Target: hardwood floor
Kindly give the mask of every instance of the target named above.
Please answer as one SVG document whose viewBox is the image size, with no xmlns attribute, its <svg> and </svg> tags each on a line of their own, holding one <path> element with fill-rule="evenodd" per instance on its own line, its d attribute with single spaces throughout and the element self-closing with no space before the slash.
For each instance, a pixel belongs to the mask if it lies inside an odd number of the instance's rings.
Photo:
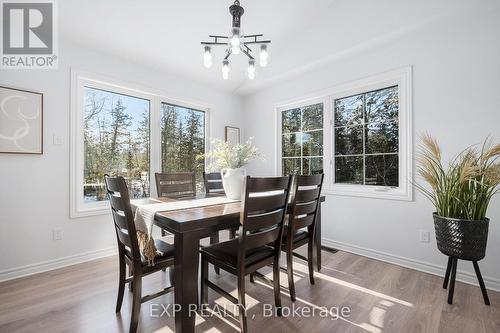
<svg viewBox="0 0 500 333">
<path fill-rule="evenodd" d="M 485 306 L 479 288 L 458 282 L 455 291 L 454 305 L 447 305 L 447 292 L 442 287 L 442 278 L 344 252 L 332 253 L 323 251 L 323 271 L 315 273 L 316 285 L 310 285 L 307 273 L 307 264 L 296 259 L 296 286 L 297 300 L 294 305 L 300 311 L 316 311 L 314 317 L 306 318 L 303 312 L 301 317 L 272 318 L 264 317 L 263 303 L 274 304 L 272 288 L 257 278 L 255 284 L 247 282 L 248 326 L 250 332 L 409 332 L 500 332 L 500 293 L 489 291 L 491 306 Z M 126 291 L 121 314 L 114 313 L 118 280 L 118 263 L 116 257 L 111 257 L 7 282 L 0 283 L 0 332 L 126 332 L 129 326 L 131 293 Z M 169 294 L 143 304 L 138 332 L 173 333 L 174 318 L 166 315 L 160 316 L 163 308 L 173 303 L 173 295 Z M 232 318 L 214 315 L 197 318 L 197 332 L 237 332 L 238 322 Z M 168 283 L 168 273 L 159 273 L 144 279 L 144 293 L 156 291 Z M 233 276 L 221 271 L 221 275 L 210 278 L 235 294 L 236 281 Z M 222 313 L 222 304 L 230 305 L 210 290 L 209 295 L 210 308 L 215 312 Z M 349 307 L 350 315 L 334 320 L 335 309 L 343 307 Z M 284 288 L 283 305 L 291 308 L 293 303 L 289 299 L 286 288 Z M 286 274 L 282 273 L 281 286 L 287 286 Z M 331 309 L 329 315 L 319 307 Z M 266 269 L 263 273 L 270 274 L 272 269 Z"/>
</svg>

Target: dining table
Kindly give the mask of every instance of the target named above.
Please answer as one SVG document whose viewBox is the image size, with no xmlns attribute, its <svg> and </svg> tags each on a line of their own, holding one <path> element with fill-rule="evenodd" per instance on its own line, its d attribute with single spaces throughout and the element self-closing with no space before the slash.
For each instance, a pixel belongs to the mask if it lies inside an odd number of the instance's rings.
<svg viewBox="0 0 500 333">
<path fill-rule="evenodd" d="M 195 333 L 195 320 L 198 303 L 198 286 L 199 254 L 200 240 L 218 231 L 223 230 L 238 228 L 240 224 L 240 214 L 243 208 L 240 201 L 229 202 L 199 207 L 185 207 L 179 210 L 157 211 L 154 217 L 154 225 L 174 235 L 174 300 L 176 305 L 175 318 L 175 331 L 179 333 Z M 317 215 L 315 234 L 315 245 L 313 253 L 316 271 L 321 269 L 321 203 Z M 184 199 L 181 198 L 163 198 L 154 198 L 165 203 Z M 220 196 L 220 194 L 199 194 L 196 199 L 208 198 L 214 196 Z M 325 202 L 326 197 L 322 196 L 320 202 Z"/>
</svg>

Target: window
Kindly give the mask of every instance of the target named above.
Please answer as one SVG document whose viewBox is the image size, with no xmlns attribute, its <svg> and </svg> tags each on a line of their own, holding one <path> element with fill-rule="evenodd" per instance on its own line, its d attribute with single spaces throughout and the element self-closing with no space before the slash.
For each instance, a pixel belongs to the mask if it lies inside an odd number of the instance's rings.
<svg viewBox="0 0 500 333">
<path fill-rule="evenodd" d="M 281 140 L 282 144 L 282 175 L 299 174 L 306 175 L 323 173 L 323 104 L 319 103 L 302 107 L 281 111 L 282 136 Z"/>
<path fill-rule="evenodd" d="M 171 99 L 161 94 L 148 92 L 147 88 L 139 87 L 94 74 L 72 71 L 71 100 L 70 217 L 78 217 L 110 213 L 109 204 L 106 198 L 103 174 L 121 175 L 126 179 L 132 200 L 156 195 L 154 176 L 155 172 L 188 172 L 195 171 L 199 180 L 201 191 L 202 173 L 206 167 L 202 155 L 205 151 L 205 139 L 208 135 L 209 111 L 208 107 L 194 103 Z"/>
<path fill-rule="evenodd" d="M 323 90 L 310 98 L 288 102 L 278 107 L 278 145 L 277 174 L 311 174 L 324 172 L 325 176 L 323 187 L 325 193 L 332 194 L 402 200 L 412 200 L 411 177 L 412 173 L 411 86 L 411 66 Z"/>
<path fill-rule="evenodd" d="M 205 169 L 205 160 L 203 156 L 205 152 L 205 112 L 198 110 L 165 103 L 161 103 L 161 168 L 162 172 L 172 172 L 195 171 L 197 179 L 198 191 L 200 191 L 203 183 L 203 173 Z"/>
<path fill-rule="evenodd" d="M 88 87 L 84 87 L 84 173 L 83 194 L 85 203 L 107 200 L 103 178 L 104 174 L 121 175 L 126 179 L 131 198 L 149 197 L 149 172 L 150 168 L 149 153 L 150 128 L 149 124 L 150 114 L 150 104 L 149 100 Z"/>
<path fill-rule="evenodd" d="M 398 115 L 399 111 L 398 90 L 397 85 L 377 90 L 337 99 L 334 102 L 334 129 L 335 183 L 350 184 L 375 185 L 397 187 L 399 182 L 398 147 Z"/>
</svg>

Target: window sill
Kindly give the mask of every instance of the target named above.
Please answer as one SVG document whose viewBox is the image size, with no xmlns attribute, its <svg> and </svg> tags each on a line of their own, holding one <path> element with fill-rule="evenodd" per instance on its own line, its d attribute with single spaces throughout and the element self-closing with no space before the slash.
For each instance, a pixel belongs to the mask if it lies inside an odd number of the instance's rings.
<svg viewBox="0 0 500 333">
<path fill-rule="evenodd" d="M 389 200 L 406 201 L 413 201 L 411 189 L 404 189 L 398 188 L 396 189 L 384 187 L 368 188 L 364 188 L 361 186 L 338 186 L 335 188 L 324 189 L 322 192 L 327 195 L 332 195 L 345 196 L 356 197 L 369 198 Z"/>
<path fill-rule="evenodd" d="M 74 208 L 72 209 L 70 214 L 70 218 L 80 218 L 92 216 L 105 215 L 110 215 L 110 209 L 108 205 L 103 205 L 103 206 L 80 208 L 80 207 L 76 209 Z"/>
</svg>

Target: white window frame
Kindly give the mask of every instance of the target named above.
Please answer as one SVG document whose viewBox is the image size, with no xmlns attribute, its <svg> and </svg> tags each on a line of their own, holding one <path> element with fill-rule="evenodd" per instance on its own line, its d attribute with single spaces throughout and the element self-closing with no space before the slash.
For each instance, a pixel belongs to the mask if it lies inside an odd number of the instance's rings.
<svg viewBox="0 0 500 333">
<path fill-rule="evenodd" d="M 276 174 L 282 175 L 282 146 L 281 138 L 282 134 L 281 111 L 323 102 L 324 106 L 323 168 L 325 175 L 323 190 L 325 194 L 411 201 L 413 197 L 412 179 L 413 173 L 412 152 L 413 148 L 412 133 L 412 67 L 408 66 L 400 69 L 394 70 L 323 90 L 304 98 L 275 105 L 277 120 L 277 143 Z M 368 185 L 342 184 L 334 183 L 335 162 L 333 149 L 334 145 L 334 100 L 345 97 L 398 85 L 399 113 L 398 117 L 399 123 L 399 155 L 399 186 L 395 187 Z"/>
<path fill-rule="evenodd" d="M 98 215 L 110 214 L 109 201 L 84 203 L 82 187 L 83 182 L 84 168 L 83 110 L 84 96 L 84 87 L 89 87 L 149 100 L 150 104 L 150 197 L 156 197 L 155 172 L 161 172 L 161 128 L 160 124 L 161 108 L 161 103 L 172 104 L 205 112 L 205 152 L 208 148 L 208 139 L 210 135 L 210 111 L 213 106 L 199 102 L 169 97 L 166 93 L 150 88 L 122 81 L 96 74 L 71 69 L 71 109 L 70 120 L 71 124 L 70 131 L 70 217 L 75 218 Z"/>
</svg>

